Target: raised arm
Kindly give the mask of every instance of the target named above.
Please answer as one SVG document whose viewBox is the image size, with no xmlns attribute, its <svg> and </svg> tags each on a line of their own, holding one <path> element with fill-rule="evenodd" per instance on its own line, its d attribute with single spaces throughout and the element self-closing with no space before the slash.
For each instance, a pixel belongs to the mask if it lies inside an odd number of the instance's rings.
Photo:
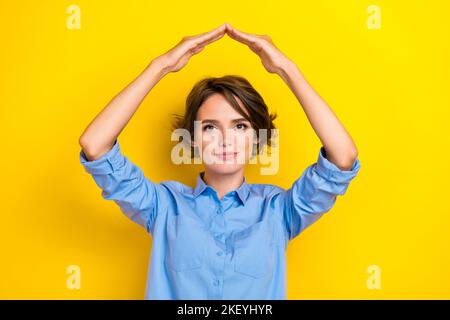
<svg viewBox="0 0 450 320">
<path fill-rule="evenodd" d="M 301 105 L 312 127 L 321 141 L 326 152 L 326 158 L 342 170 L 350 170 L 358 155 L 357 149 L 351 137 L 328 105 L 312 87 L 306 80 L 295 63 L 283 54 L 274 44 L 268 35 L 256 35 L 243 32 L 232 27 L 231 25 L 227 24 L 227 34 L 234 39 L 249 46 L 250 49 L 258 55 L 267 71 L 271 73 L 277 73 L 286 83 L 297 98 Z"/>
<path fill-rule="evenodd" d="M 88 159 L 94 160 L 99 158 L 112 148 L 116 139 L 130 120 L 145 97 L 154 86 L 169 72 L 177 72 L 186 65 L 191 56 L 201 51 L 205 45 L 217 40 L 225 34 L 225 24 L 213 30 L 199 35 L 183 37 L 181 41 L 173 48 L 150 62 L 148 66 L 135 79 L 113 98 L 91 122 L 79 138 L 79 143 Z"/>
<path fill-rule="evenodd" d="M 112 148 L 114 142 L 120 133 L 132 117 L 143 100 L 148 93 L 164 75 L 165 73 L 159 60 L 153 60 L 141 73 L 141 74 L 113 98 L 91 122 L 85 130 L 79 139 L 79 143 L 82 148 L 84 153 L 89 160 L 95 160 L 99 158 Z"/>
<path fill-rule="evenodd" d="M 304 77 L 295 63 L 291 61 L 286 61 L 280 68 L 280 75 L 295 95 L 300 103 L 310 123 L 323 145 L 326 152 L 326 158 L 342 170 L 350 170 L 358 155 L 357 149 L 351 137 L 337 117 L 329 106 L 311 86 Z"/>
</svg>

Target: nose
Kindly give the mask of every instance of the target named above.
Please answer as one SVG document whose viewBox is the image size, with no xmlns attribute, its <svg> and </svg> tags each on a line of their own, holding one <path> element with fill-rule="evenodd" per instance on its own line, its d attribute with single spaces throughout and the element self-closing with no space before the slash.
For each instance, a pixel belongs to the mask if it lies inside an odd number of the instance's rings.
<svg viewBox="0 0 450 320">
<path fill-rule="evenodd" d="M 232 146 L 233 145 L 234 137 L 233 130 L 229 130 L 225 129 L 221 131 L 222 139 L 222 144 L 221 142 L 222 147 Z"/>
</svg>

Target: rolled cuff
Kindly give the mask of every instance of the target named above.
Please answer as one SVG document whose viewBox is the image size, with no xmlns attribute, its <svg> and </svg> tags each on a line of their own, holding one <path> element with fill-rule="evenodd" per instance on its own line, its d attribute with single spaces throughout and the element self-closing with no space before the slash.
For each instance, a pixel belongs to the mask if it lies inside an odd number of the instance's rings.
<svg viewBox="0 0 450 320">
<path fill-rule="evenodd" d="M 338 183 L 346 183 L 353 179 L 357 174 L 361 166 L 359 159 L 360 158 L 356 158 L 350 170 L 343 170 L 338 167 L 330 161 L 325 157 L 326 152 L 323 146 L 320 149 L 318 159 L 315 168 L 316 172 L 322 177 L 327 180 Z"/>
<path fill-rule="evenodd" d="M 84 167 L 87 172 L 91 174 L 109 174 L 114 172 L 122 167 L 125 163 L 125 159 L 121 152 L 120 146 L 117 138 L 112 148 L 107 152 L 99 158 L 91 161 L 89 161 L 83 151 L 81 149 L 79 156 L 80 162 Z"/>
</svg>

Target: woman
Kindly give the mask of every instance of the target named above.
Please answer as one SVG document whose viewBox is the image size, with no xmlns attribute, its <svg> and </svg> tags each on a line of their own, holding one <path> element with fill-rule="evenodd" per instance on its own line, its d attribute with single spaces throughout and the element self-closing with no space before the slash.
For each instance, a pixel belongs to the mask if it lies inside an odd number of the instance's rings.
<svg viewBox="0 0 450 320">
<path fill-rule="evenodd" d="M 268 36 L 244 33 L 226 23 L 205 34 L 183 38 L 174 48 L 154 59 L 138 77 L 115 97 L 88 126 L 80 138 L 80 161 L 101 189 L 104 199 L 114 200 L 129 218 L 143 226 L 151 234 L 153 241 L 145 298 L 150 299 L 286 299 L 286 266 L 285 251 L 288 242 L 332 208 L 337 195 L 343 195 L 360 168 L 356 146 L 334 113 L 308 83 L 295 64 L 276 47 Z M 262 63 L 268 72 L 278 74 L 297 97 L 309 121 L 323 145 L 320 149 L 317 162 L 307 167 L 288 190 L 269 184 L 248 184 L 244 174 L 245 166 L 252 155 L 252 146 L 256 142 L 258 151 L 265 143 L 253 129 L 274 129 L 274 115 L 270 114 L 262 98 L 245 79 L 238 76 L 205 79 L 197 83 L 188 97 L 185 115 L 177 120 L 176 125 L 195 135 L 189 145 L 208 161 L 203 162 L 206 169 L 199 173 L 194 189 L 174 180 L 157 183 L 146 178 L 138 167 L 121 153 L 117 138 L 144 98 L 157 82 L 170 72 L 176 72 L 183 68 L 191 57 L 199 52 L 208 44 L 221 38 L 225 34 L 246 45 L 261 58 Z M 194 132 L 194 122 L 200 124 L 201 130 Z"/>
</svg>

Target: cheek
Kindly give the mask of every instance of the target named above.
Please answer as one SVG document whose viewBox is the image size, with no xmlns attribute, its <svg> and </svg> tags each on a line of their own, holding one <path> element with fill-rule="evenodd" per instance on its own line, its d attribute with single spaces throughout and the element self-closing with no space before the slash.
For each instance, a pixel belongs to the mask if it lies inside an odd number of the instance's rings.
<svg viewBox="0 0 450 320">
<path fill-rule="evenodd" d="M 252 133 L 253 132 L 248 132 L 247 134 L 246 132 L 245 139 L 245 149 L 248 150 L 250 149 L 253 143 L 254 137 Z"/>
<path fill-rule="evenodd" d="M 250 134 L 246 133 L 242 133 L 238 135 L 237 136 L 234 145 L 234 150 L 244 155 L 246 160 L 247 159 L 248 159 L 251 152 L 252 142 L 252 137 Z"/>
<path fill-rule="evenodd" d="M 201 135 L 201 139 L 203 146 L 206 146 L 212 144 L 216 144 L 218 143 L 220 138 L 219 135 L 211 132 L 205 132 Z"/>
</svg>

